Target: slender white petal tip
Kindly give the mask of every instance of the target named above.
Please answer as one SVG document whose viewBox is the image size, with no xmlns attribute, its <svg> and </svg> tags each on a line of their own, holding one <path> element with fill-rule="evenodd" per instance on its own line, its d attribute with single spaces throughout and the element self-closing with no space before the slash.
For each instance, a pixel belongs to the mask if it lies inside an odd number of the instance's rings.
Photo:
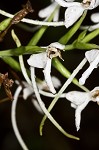
<svg viewBox="0 0 99 150">
<path fill-rule="evenodd" d="M 41 108 L 38 102 L 36 101 L 38 100 L 32 99 L 32 102 L 35 107 L 40 114 L 44 114 L 44 113 Z"/>
<path fill-rule="evenodd" d="M 57 78 L 58 77 L 52 76 L 52 82 L 54 86 L 54 87 L 58 89 L 61 85 L 61 81 Z"/>
<path fill-rule="evenodd" d="M 43 71 L 45 78 L 45 80 L 51 92 L 54 94 L 56 93 L 56 91 L 54 87 L 52 82 L 50 73 L 51 71 L 51 59 L 49 58 L 47 58 L 47 62 L 46 66 Z"/>
</svg>

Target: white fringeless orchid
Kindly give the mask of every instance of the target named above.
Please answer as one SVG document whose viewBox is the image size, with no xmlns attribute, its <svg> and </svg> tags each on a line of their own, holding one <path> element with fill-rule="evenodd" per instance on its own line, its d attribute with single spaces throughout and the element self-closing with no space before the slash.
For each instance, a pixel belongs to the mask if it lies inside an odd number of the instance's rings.
<svg viewBox="0 0 99 150">
<path fill-rule="evenodd" d="M 73 91 L 66 93 L 66 99 L 70 101 L 71 103 L 71 105 L 74 109 L 75 107 L 75 124 L 78 132 L 79 128 L 80 130 L 81 115 L 82 110 L 85 108 L 90 101 L 97 102 L 98 104 L 99 100 L 99 87 L 95 87 L 92 91 L 88 92 Z"/>
<path fill-rule="evenodd" d="M 55 0 L 57 3 L 63 7 L 67 7 L 66 11 L 65 12 L 65 24 L 66 28 L 67 28 L 74 24 L 82 14 L 83 14 L 84 10 L 90 10 L 96 8 L 99 4 L 99 0 L 83 0 L 82 3 L 78 2 L 69 2 L 71 1 L 67 2 L 64 0 Z"/>
<path fill-rule="evenodd" d="M 95 49 L 88 51 L 85 53 L 86 60 L 87 59 L 90 64 L 89 68 L 83 73 L 81 79 L 80 77 L 79 82 L 81 85 L 85 84 L 86 79 L 87 79 L 94 69 L 98 67 L 99 63 L 99 50 Z"/>
<path fill-rule="evenodd" d="M 43 71 L 45 79 L 46 82 L 48 86 L 50 91 L 54 94 L 56 93 L 56 91 L 53 85 L 50 73 L 51 71 L 51 62 L 53 57 L 55 57 L 59 56 L 61 59 L 61 55 L 60 50 L 62 50 L 66 47 L 65 46 L 57 42 L 53 43 L 52 43 L 47 47 L 46 52 L 38 53 L 40 54 L 35 54 L 31 55 L 29 59 L 27 61 L 31 68 L 32 67 L 37 68 L 41 68 L 45 69 Z"/>
<path fill-rule="evenodd" d="M 45 18 L 47 20 L 49 17 L 54 11 L 58 5 L 54 0 L 51 0 L 52 3 L 48 6 L 45 8 L 41 10 L 40 10 L 38 14 L 40 18 Z M 53 20 L 54 21 L 58 21 L 59 19 L 59 14 L 60 8 L 58 8 L 55 13 Z"/>
</svg>

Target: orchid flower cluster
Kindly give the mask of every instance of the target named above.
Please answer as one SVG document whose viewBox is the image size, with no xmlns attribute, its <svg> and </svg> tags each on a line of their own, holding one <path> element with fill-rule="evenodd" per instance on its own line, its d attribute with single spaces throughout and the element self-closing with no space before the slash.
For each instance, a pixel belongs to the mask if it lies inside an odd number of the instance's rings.
<svg viewBox="0 0 99 150">
<path fill-rule="evenodd" d="M 71 103 L 71 107 L 75 108 L 75 124 L 77 132 L 80 128 L 81 120 L 81 113 L 90 101 L 99 103 L 99 84 L 90 91 L 86 86 L 86 81 L 90 76 L 94 70 L 94 69 L 98 69 L 99 63 L 99 45 L 91 43 L 90 41 L 99 35 L 99 12 L 93 14 L 93 10 L 99 6 L 99 0 L 84 0 L 81 2 L 77 2 L 73 0 L 51 0 L 50 5 L 43 9 L 38 12 L 38 17 L 43 20 L 41 21 L 24 18 L 26 17 L 24 16 L 30 12 L 33 12 L 30 2 L 28 1 L 26 5 L 23 9 L 14 15 L 8 13 L 0 9 L 0 14 L 9 17 L 0 23 L 0 41 L 2 41 L 6 35 L 8 30 L 13 24 L 18 24 L 20 21 L 27 22 L 25 23 L 39 26 L 37 33 L 33 33 L 33 37 L 30 41 L 27 46 L 23 46 L 13 29 L 11 33 L 12 37 L 16 44 L 17 48 L 13 49 L 6 50 L 0 51 L 0 58 L 16 71 L 16 70 L 22 72 L 24 79 L 21 81 L 17 74 L 17 78 L 15 80 L 17 87 L 13 97 L 11 114 L 12 122 L 13 129 L 18 140 L 21 146 L 24 150 L 28 150 L 28 149 L 21 136 L 16 122 L 16 107 L 20 94 L 25 101 L 30 98 L 37 111 L 44 115 L 40 125 L 40 135 L 42 135 L 42 131 L 44 123 L 47 118 L 66 136 L 74 139 L 79 140 L 79 138 L 67 133 L 58 123 L 53 117 L 50 113 L 59 98 L 63 98 Z M 63 60 L 63 54 L 68 50 L 75 50 L 73 49 L 86 50 L 83 60 L 79 63 L 77 67 L 72 74 L 63 66 L 62 61 L 66 62 L 65 57 Z M 63 26 L 67 29 L 65 34 L 61 37 L 60 37 L 59 41 L 54 40 L 46 46 L 46 43 L 44 43 L 44 46 L 38 46 L 38 43 L 49 26 L 58 27 L 59 26 Z M 63 76 L 67 78 L 66 82 L 62 85 L 60 80 L 50 72 L 53 65 Z M 87 15 L 87 11 L 92 11 L 91 20 L 96 24 L 94 25 L 83 26 L 82 23 Z M 48 109 L 46 108 L 44 103 L 40 95 L 47 97 L 53 98 L 53 99 Z M 85 71 L 78 80 L 75 77 L 83 67 L 87 63 L 89 63 L 89 67 Z M 79 92 L 74 89 L 70 91 L 67 91 L 67 87 L 71 84 L 71 82 L 80 88 Z M 81 32 L 77 38 L 73 42 L 69 44 L 69 41 L 72 37 L 78 30 Z M 39 76 L 38 78 L 35 72 L 36 69 L 39 69 L 43 75 L 44 79 L 45 80 L 41 80 Z M 28 55 L 28 59 L 26 60 L 28 68 L 25 67 L 23 55 Z M 63 7 L 66 8 L 62 20 L 60 17 L 61 10 Z M 5 85 L 6 91 L 11 93 L 9 87 Z M 19 57 L 19 61 L 16 61 L 13 56 Z M 0 83 L 4 85 L 4 80 L 1 80 Z M 29 28 L 29 26 L 26 26 L 25 29 Z M 58 91 L 59 87 L 61 89 Z"/>
</svg>

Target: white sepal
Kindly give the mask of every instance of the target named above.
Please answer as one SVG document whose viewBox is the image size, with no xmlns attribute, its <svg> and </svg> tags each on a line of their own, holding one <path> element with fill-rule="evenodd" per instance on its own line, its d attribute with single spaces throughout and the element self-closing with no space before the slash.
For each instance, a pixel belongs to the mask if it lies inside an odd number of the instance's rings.
<svg viewBox="0 0 99 150">
<path fill-rule="evenodd" d="M 49 17 L 47 16 L 51 16 L 50 15 L 55 9 L 57 5 L 57 3 L 55 2 L 53 3 L 47 7 L 39 11 L 38 15 L 40 16 L 38 17 L 44 18 Z"/>
<path fill-rule="evenodd" d="M 38 68 L 44 68 L 46 64 L 47 58 L 47 56 L 46 52 L 42 52 L 44 53 L 34 54 L 30 56 L 30 57 L 27 61 L 30 66 Z"/>
<path fill-rule="evenodd" d="M 53 76 L 52 77 L 52 82 L 55 88 L 57 89 L 61 86 L 61 82 L 57 77 Z"/>
<path fill-rule="evenodd" d="M 84 10 L 84 9 L 81 5 L 80 7 L 78 6 L 79 7 L 75 6 L 70 6 L 72 7 L 67 8 L 65 12 L 65 24 L 66 28 L 67 28 L 74 24 L 82 14 Z"/>
</svg>

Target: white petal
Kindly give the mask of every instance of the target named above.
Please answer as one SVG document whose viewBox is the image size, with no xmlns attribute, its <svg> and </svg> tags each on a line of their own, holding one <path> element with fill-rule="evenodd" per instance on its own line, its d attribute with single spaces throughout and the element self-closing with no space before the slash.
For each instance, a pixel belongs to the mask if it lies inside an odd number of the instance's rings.
<svg viewBox="0 0 99 150">
<path fill-rule="evenodd" d="M 28 88 L 24 88 L 23 91 L 23 99 L 25 99 L 26 100 L 30 95 L 34 93 L 33 88 L 32 88 L 26 87 Z"/>
<path fill-rule="evenodd" d="M 67 93 L 66 94 L 66 99 L 78 106 L 79 105 L 80 105 L 86 101 L 86 100 L 90 100 L 90 98 L 89 94 L 85 92 L 76 91 L 72 91 Z"/>
<path fill-rule="evenodd" d="M 93 62 L 99 53 L 99 50 L 95 49 L 88 51 L 85 53 L 85 56 L 89 62 L 89 63 Z"/>
<path fill-rule="evenodd" d="M 99 90 L 99 86 L 97 87 L 96 87 L 90 92 L 93 92 L 97 90 Z"/>
<path fill-rule="evenodd" d="M 86 79 L 87 79 L 94 69 L 95 68 L 97 68 L 99 63 L 99 53 L 93 62 L 92 61 L 88 69 L 83 73 L 81 78 L 79 80 L 79 84 L 81 84 L 81 85 L 85 84 Z"/>
<path fill-rule="evenodd" d="M 40 10 L 38 15 L 40 16 L 38 17 L 44 18 L 49 17 L 47 16 L 51 16 L 50 15 L 54 10 L 57 5 L 57 3 L 55 2 L 53 3 L 47 7 L 41 10 Z"/>
<path fill-rule="evenodd" d="M 69 2 L 71 1 L 67 2 L 63 0 L 55 0 L 60 6 L 65 7 L 78 6 L 80 6 L 80 3 L 78 2 Z"/>
<path fill-rule="evenodd" d="M 95 13 L 91 15 L 91 21 L 93 21 L 95 23 L 99 23 L 99 13 Z"/>
<path fill-rule="evenodd" d="M 27 61 L 30 66 L 38 68 L 44 68 L 46 64 L 47 60 L 47 56 L 46 52 L 42 52 L 44 53 L 35 54 L 31 55 L 29 59 Z"/>
<path fill-rule="evenodd" d="M 78 106 L 73 103 L 71 103 L 71 107 L 75 109 L 78 108 L 76 107 Z"/>
<path fill-rule="evenodd" d="M 82 6 L 76 7 L 78 6 L 74 6 L 67 8 L 67 9 L 65 13 L 65 24 L 66 28 L 67 28 L 74 24 L 83 13 L 84 9 Z"/>
<path fill-rule="evenodd" d="M 89 5 L 88 9 L 93 9 L 97 7 L 98 5 L 99 7 L 99 0 L 91 0 L 90 7 Z"/>
<path fill-rule="evenodd" d="M 99 0 L 95 0 L 95 7 L 94 7 L 95 9 L 98 5 L 99 7 Z"/>
<path fill-rule="evenodd" d="M 33 86 L 30 86 L 27 82 L 23 81 L 22 82 L 25 88 L 23 90 L 23 99 L 25 99 L 26 100 L 33 92 L 34 94 L 34 91 L 32 87 Z"/>
<path fill-rule="evenodd" d="M 57 10 L 56 10 L 53 20 L 54 21 L 58 21 L 59 20 L 59 16 L 60 8 Z"/>
<path fill-rule="evenodd" d="M 49 58 L 47 58 L 47 62 L 46 66 L 43 71 L 45 78 L 45 80 L 51 92 L 54 94 L 56 93 L 56 91 L 54 87 L 52 82 L 50 73 L 51 71 L 51 59 Z"/>
<path fill-rule="evenodd" d="M 76 0 L 74 0 L 65 0 L 68 2 L 72 2 Z"/>
<path fill-rule="evenodd" d="M 60 81 L 57 77 L 53 76 L 52 77 L 52 82 L 55 88 L 59 88 L 61 86 L 61 82 Z"/>
<path fill-rule="evenodd" d="M 65 45 L 58 43 L 60 42 L 55 42 L 53 43 L 52 43 L 48 46 L 50 47 L 54 47 L 60 50 L 64 50 L 65 46 Z"/>
<path fill-rule="evenodd" d="M 44 113 L 41 108 L 38 102 L 36 101 L 38 100 L 32 99 L 32 102 L 35 107 L 39 113 L 44 114 Z"/>
<path fill-rule="evenodd" d="M 88 28 L 88 31 L 92 31 L 99 28 L 99 23 L 95 24 L 97 25 L 93 25 Z"/>
</svg>

